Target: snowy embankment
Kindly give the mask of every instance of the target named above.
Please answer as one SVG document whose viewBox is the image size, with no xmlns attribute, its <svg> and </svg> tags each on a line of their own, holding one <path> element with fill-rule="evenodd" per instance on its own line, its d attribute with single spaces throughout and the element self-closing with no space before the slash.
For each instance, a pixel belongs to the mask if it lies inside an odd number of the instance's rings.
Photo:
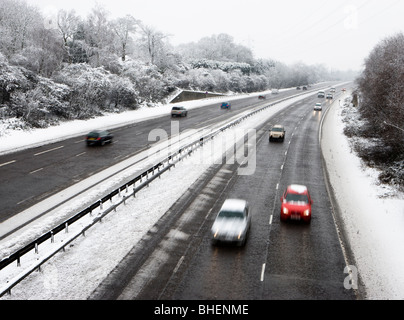
<svg viewBox="0 0 404 320">
<path fill-rule="evenodd" d="M 353 151 L 349 141 L 343 132 L 344 126 L 343 117 L 344 105 L 342 99 L 340 105 L 336 103 L 327 116 L 324 123 L 322 141 L 322 149 L 328 173 L 339 207 L 345 233 L 355 260 L 355 267 L 366 291 L 366 299 L 404 299 L 404 257 L 401 252 L 404 244 L 404 195 L 397 192 L 393 189 L 379 184 L 377 179 L 379 172 L 365 166 Z"/>
</svg>

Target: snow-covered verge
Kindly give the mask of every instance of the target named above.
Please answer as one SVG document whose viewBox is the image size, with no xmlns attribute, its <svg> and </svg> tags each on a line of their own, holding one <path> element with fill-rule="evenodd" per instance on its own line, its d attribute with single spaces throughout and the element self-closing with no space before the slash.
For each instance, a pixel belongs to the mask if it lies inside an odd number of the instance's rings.
<svg viewBox="0 0 404 320">
<path fill-rule="evenodd" d="M 349 104 L 347 105 L 341 100 L 341 104 L 335 103 L 325 119 L 323 130 L 322 148 L 329 176 L 339 207 L 345 233 L 355 260 L 357 271 L 366 292 L 366 299 L 404 299 L 404 257 L 402 253 L 402 247 L 404 243 L 404 195 L 389 186 L 381 185 L 378 181 L 379 171 L 365 166 L 353 150 L 352 141 L 345 136 L 343 132 L 345 124 L 343 119 Z"/>
</svg>

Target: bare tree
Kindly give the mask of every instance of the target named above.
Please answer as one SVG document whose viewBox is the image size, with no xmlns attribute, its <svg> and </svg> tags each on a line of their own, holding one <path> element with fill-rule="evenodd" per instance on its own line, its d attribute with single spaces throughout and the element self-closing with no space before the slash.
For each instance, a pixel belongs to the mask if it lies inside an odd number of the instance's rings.
<svg viewBox="0 0 404 320">
<path fill-rule="evenodd" d="M 69 53 L 69 41 L 74 41 L 74 36 L 77 31 L 80 19 L 76 14 L 74 10 L 68 12 L 65 10 L 60 10 L 57 16 L 57 20 L 58 30 L 62 37 L 63 43 L 63 47 L 68 57 L 68 61 L 70 64 L 72 60 Z"/>
<path fill-rule="evenodd" d="M 111 24 L 111 26 L 118 39 L 120 50 L 120 54 L 122 61 L 126 61 L 127 47 L 128 43 L 130 39 L 130 33 L 134 33 L 136 29 L 137 22 L 135 18 L 130 15 L 125 16 L 125 17 L 114 20 Z"/>
<path fill-rule="evenodd" d="M 147 51 L 150 61 L 151 64 L 155 64 L 156 60 L 158 54 L 162 52 L 164 48 L 164 44 L 163 39 L 167 38 L 169 36 L 157 31 L 150 27 L 142 24 L 139 24 L 141 30 L 142 36 L 143 45 Z"/>
<path fill-rule="evenodd" d="M 113 38 L 112 31 L 109 26 L 108 17 L 109 13 L 102 7 L 97 4 L 88 17 L 87 22 L 85 33 L 86 33 L 86 42 L 92 47 L 95 60 L 93 64 L 98 68 L 101 64 L 101 55 L 108 51 L 108 47 L 113 46 Z"/>
</svg>

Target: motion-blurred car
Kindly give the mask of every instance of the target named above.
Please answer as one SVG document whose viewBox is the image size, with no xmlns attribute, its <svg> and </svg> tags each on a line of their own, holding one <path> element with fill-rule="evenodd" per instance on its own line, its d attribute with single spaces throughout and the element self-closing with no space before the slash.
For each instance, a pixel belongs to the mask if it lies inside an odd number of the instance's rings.
<svg viewBox="0 0 404 320">
<path fill-rule="evenodd" d="M 272 89 L 271 93 L 274 94 L 278 94 L 279 92 L 279 90 L 277 89 Z"/>
<path fill-rule="evenodd" d="M 239 199 L 227 199 L 222 206 L 211 228 L 212 238 L 212 244 L 225 243 L 234 243 L 240 246 L 245 245 L 251 226 L 251 214 L 249 211 L 249 205 L 247 201 Z"/>
<path fill-rule="evenodd" d="M 318 94 L 318 98 L 325 98 L 325 92 L 323 91 L 319 91 Z"/>
<path fill-rule="evenodd" d="M 317 111 L 322 111 L 322 104 L 320 103 L 316 103 L 315 107 L 314 105 L 314 110 Z"/>
<path fill-rule="evenodd" d="M 333 94 L 329 93 L 326 95 L 326 99 L 331 99 L 332 101 L 333 98 Z"/>
<path fill-rule="evenodd" d="M 188 113 L 187 109 L 185 107 L 179 106 L 175 106 L 172 108 L 171 115 L 173 117 L 178 117 L 178 116 L 182 117 L 186 117 Z"/>
<path fill-rule="evenodd" d="M 88 146 L 93 145 L 104 145 L 107 143 L 112 143 L 113 135 L 109 132 L 105 130 L 94 130 L 87 134 L 86 139 L 86 143 Z"/>
<path fill-rule="evenodd" d="M 229 102 L 223 102 L 221 105 L 221 109 L 231 109 L 231 103 Z"/>
<path fill-rule="evenodd" d="M 291 220 L 302 221 L 309 223 L 311 220 L 312 213 L 311 208 L 313 202 L 311 198 L 307 187 L 303 185 L 293 184 L 288 186 L 281 198 L 281 206 L 280 219 L 283 221 Z"/>
<path fill-rule="evenodd" d="M 335 93 L 336 91 L 336 90 L 333 86 L 330 90 L 331 93 Z"/>
<path fill-rule="evenodd" d="M 275 141 L 281 141 L 283 142 L 285 138 L 285 134 L 286 132 L 284 128 L 284 126 L 277 124 L 279 125 L 274 125 L 270 131 L 269 136 L 269 140 L 270 142 Z"/>
<path fill-rule="evenodd" d="M 266 96 L 264 95 L 259 95 L 258 98 L 260 100 L 265 100 L 266 98 Z"/>
<path fill-rule="evenodd" d="M 303 88 L 302 88 L 305 92 L 307 90 L 307 86 L 303 86 Z"/>
</svg>

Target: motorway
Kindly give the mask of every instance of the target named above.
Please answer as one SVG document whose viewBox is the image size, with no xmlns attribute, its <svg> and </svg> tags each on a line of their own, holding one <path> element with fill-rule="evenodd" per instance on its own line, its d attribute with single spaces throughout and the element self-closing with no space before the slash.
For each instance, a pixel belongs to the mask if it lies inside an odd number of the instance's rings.
<svg viewBox="0 0 404 320">
<path fill-rule="evenodd" d="M 319 142 L 319 132 L 323 115 L 332 102 L 323 99 L 323 112 L 314 111 L 313 107 L 320 99 L 313 95 L 294 104 L 276 114 L 257 130 L 256 171 L 251 175 L 238 175 L 239 164 L 214 164 L 171 208 L 141 242 L 136 245 L 114 270 L 91 295 L 90 299 L 158 300 L 200 300 L 217 299 L 221 300 L 324 299 L 351 300 L 358 298 L 353 290 L 344 288 L 346 262 L 334 221 L 332 207 L 327 190 Z M 246 247 L 212 246 L 210 228 L 217 212 L 226 198 L 241 198 L 249 201 L 252 211 L 252 227 Z M 280 206 L 280 197 L 287 185 L 294 183 L 303 184 L 309 187 L 313 201 L 313 216 L 310 224 L 283 222 L 279 220 Z M 268 130 L 278 122 L 286 127 L 286 140 L 282 143 L 269 143 Z"/>
<path fill-rule="evenodd" d="M 0 174 L 1 178 L 0 193 L 2 200 L 0 204 L 0 223 L 1 223 L 43 200 L 70 186 L 137 154 L 150 148 L 149 133 L 155 129 L 164 129 L 169 135 L 171 131 L 171 120 L 169 115 L 158 117 L 112 129 L 114 136 L 113 144 L 102 147 L 87 147 L 83 136 L 74 137 L 61 141 L 0 156 Z M 203 128 L 211 124 L 217 123 L 255 106 L 267 104 L 271 101 L 281 99 L 299 93 L 295 90 L 287 90 L 275 95 L 267 95 L 268 99 L 264 101 L 259 101 L 256 96 L 244 97 L 232 101 L 232 110 L 220 110 L 218 102 L 199 108 L 190 110 L 187 118 L 178 118 L 181 132 L 191 129 Z M 313 86 L 313 90 L 317 87 Z"/>
</svg>

